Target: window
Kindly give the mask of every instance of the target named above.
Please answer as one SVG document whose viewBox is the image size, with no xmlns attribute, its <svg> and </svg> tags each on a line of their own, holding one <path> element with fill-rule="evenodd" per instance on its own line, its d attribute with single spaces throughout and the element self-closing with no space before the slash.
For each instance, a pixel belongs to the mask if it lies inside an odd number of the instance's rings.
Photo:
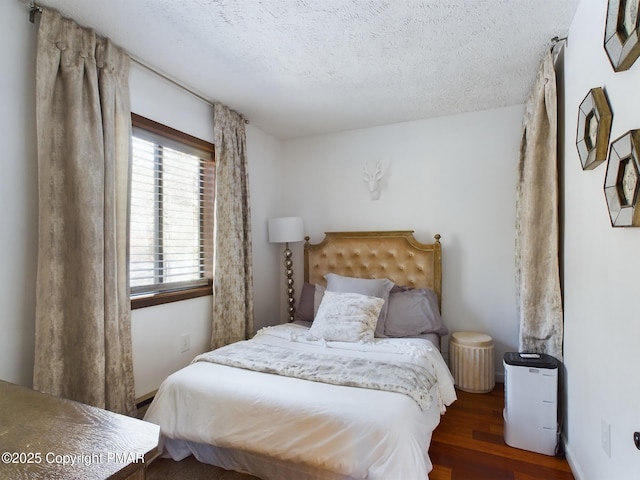
<svg viewBox="0 0 640 480">
<path fill-rule="evenodd" d="M 132 113 L 132 147 L 130 229 L 129 235 L 130 247 L 129 261 L 132 308 L 137 308 L 210 294 L 212 277 L 214 181 L 213 145 Z"/>
</svg>

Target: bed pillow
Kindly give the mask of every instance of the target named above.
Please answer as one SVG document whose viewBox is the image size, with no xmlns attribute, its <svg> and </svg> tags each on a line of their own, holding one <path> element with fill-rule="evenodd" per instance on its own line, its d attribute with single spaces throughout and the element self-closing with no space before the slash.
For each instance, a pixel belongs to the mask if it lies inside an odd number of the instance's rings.
<svg viewBox="0 0 640 480">
<path fill-rule="evenodd" d="M 303 321 L 312 322 L 315 315 L 314 308 L 315 289 L 315 285 L 305 282 L 303 285 L 298 304 L 294 315 L 294 319 Z"/>
<path fill-rule="evenodd" d="M 340 293 L 326 290 L 324 294 L 314 321 L 309 330 L 309 334 L 312 338 L 333 341 L 352 342 L 371 341 L 374 337 L 374 331 L 381 308 L 385 302 L 381 298 L 354 293 Z"/>
<path fill-rule="evenodd" d="M 303 285 L 299 301 L 293 318 L 297 321 L 313 322 L 318 310 L 318 308 L 325 290 L 325 287 L 315 284 L 311 284 L 306 281 Z"/>
<path fill-rule="evenodd" d="M 382 298 L 385 302 L 380 312 L 377 323 L 375 327 L 375 337 L 384 337 L 384 327 L 387 314 L 389 293 L 395 284 L 390 280 L 385 278 L 377 279 L 367 279 L 343 276 L 332 273 L 327 273 L 324 277 L 327 281 L 326 291 L 330 291 L 344 293 L 357 293 L 374 297 Z"/>
<path fill-rule="evenodd" d="M 437 293 L 429 289 L 412 289 L 400 287 L 392 290 L 389 296 L 389 302 L 384 334 L 390 337 L 407 337 L 416 336 L 427 333 L 436 333 L 441 336 L 448 334 L 448 330 L 442 321 L 438 305 Z"/>
<path fill-rule="evenodd" d="M 315 286 L 314 299 L 314 319 L 317 314 L 320 305 L 326 289 L 324 286 L 316 284 Z"/>
</svg>

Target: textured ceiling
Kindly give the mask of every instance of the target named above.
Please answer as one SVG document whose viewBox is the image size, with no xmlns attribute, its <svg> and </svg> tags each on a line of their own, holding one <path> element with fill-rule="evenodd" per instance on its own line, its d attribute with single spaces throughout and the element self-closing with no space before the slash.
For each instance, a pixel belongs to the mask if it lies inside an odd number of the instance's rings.
<svg viewBox="0 0 640 480">
<path fill-rule="evenodd" d="M 244 114 L 257 128 L 283 139 L 521 104 L 525 101 L 543 55 L 554 36 L 565 36 L 579 0 L 42 0 L 36 3 L 55 9 L 106 36 L 149 65 L 184 84 L 211 101 L 219 101 Z"/>
</svg>

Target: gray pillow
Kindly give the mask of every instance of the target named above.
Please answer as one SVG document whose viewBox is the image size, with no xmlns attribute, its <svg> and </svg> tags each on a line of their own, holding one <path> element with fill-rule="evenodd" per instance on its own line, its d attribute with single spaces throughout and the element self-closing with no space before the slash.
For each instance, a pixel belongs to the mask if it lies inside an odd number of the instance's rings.
<svg viewBox="0 0 640 480">
<path fill-rule="evenodd" d="M 381 298 L 385 301 L 379 315 L 375 330 L 375 337 L 384 337 L 385 321 L 387 315 L 388 305 L 389 293 L 395 284 L 390 280 L 385 278 L 379 279 L 365 279 L 353 277 L 347 277 L 332 273 L 328 273 L 324 277 L 327 281 L 326 290 L 341 293 L 356 293 Z"/>
<path fill-rule="evenodd" d="M 316 284 L 312 284 L 305 282 L 303 285 L 298 305 L 295 312 L 294 317 L 295 321 L 313 322 L 316 315 L 325 290 L 325 287 Z"/>
<path fill-rule="evenodd" d="M 326 289 L 324 286 L 316 284 L 315 286 L 314 301 L 314 318 L 316 317 L 322 300 Z"/>
<path fill-rule="evenodd" d="M 303 285 L 299 300 L 299 302 L 294 315 L 295 320 L 312 322 L 315 316 L 314 307 L 315 285 L 305 282 Z"/>
<path fill-rule="evenodd" d="M 441 336 L 448 334 L 448 330 L 442 321 L 438 306 L 438 300 L 435 292 L 428 289 L 395 289 L 390 294 L 384 334 L 390 337 L 407 337 L 416 336 L 427 333 L 436 333 Z"/>
</svg>

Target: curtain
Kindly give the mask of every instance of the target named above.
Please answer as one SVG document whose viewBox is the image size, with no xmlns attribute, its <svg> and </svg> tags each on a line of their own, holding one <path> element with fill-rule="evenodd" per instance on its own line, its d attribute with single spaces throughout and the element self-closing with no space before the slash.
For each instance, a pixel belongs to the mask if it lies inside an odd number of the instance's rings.
<svg viewBox="0 0 640 480">
<path fill-rule="evenodd" d="M 211 348 L 217 348 L 236 341 L 247 339 L 253 335 L 253 301 L 252 250 L 250 217 L 248 171 L 246 153 L 246 143 L 245 122 L 241 115 L 220 104 L 214 104 L 214 140 L 216 156 L 216 196 L 214 246 L 213 312 Z"/>
<path fill-rule="evenodd" d="M 525 109 L 517 184 L 516 219 L 516 291 L 519 322 L 519 351 L 546 353 L 562 361 L 563 321 L 559 260 L 559 217 L 557 145 L 557 97 L 554 54 L 549 50 L 543 60 L 533 88 Z"/>
<path fill-rule="evenodd" d="M 38 33 L 36 94 L 39 195 L 39 237 L 37 278 L 34 389 L 122 413 L 132 413 L 135 409 L 131 342 L 127 249 L 130 138 L 130 111 L 128 87 L 129 57 L 107 39 L 97 37 L 95 32 L 80 27 L 52 10 L 44 9 Z"/>
</svg>

